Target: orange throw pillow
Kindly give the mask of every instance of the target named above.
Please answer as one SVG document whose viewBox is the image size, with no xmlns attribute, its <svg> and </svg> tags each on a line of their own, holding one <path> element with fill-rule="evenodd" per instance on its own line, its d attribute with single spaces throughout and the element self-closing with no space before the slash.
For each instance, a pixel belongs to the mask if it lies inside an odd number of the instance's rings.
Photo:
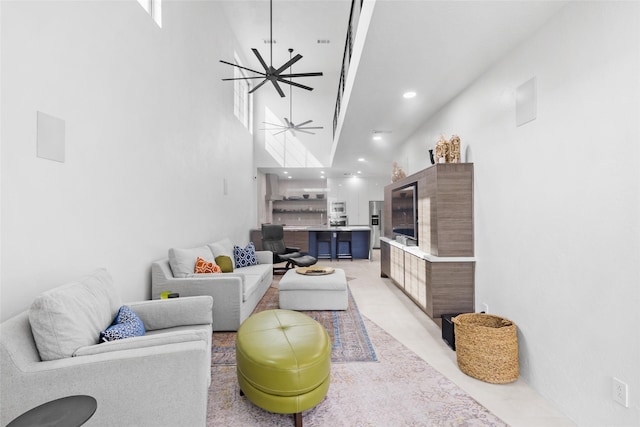
<svg viewBox="0 0 640 427">
<path fill-rule="evenodd" d="M 197 274 L 218 273 L 222 273 L 221 267 L 212 262 L 207 261 L 199 256 L 196 261 L 195 268 L 195 273 Z"/>
</svg>

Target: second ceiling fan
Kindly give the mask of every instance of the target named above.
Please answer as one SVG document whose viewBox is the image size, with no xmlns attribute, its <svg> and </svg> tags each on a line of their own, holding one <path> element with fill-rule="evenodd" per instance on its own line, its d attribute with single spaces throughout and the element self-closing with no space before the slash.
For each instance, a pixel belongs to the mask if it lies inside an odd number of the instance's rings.
<svg viewBox="0 0 640 427">
<path fill-rule="evenodd" d="M 266 122 L 262 122 L 265 124 L 277 127 L 274 129 L 270 129 L 268 128 L 263 130 L 278 130 L 280 131 L 273 134 L 276 135 L 288 131 L 290 131 L 294 137 L 297 130 L 300 132 L 314 135 L 315 133 L 309 130 L 324 129 L 320 126 L 304 126 L 311 123 L 314 120 L 308 120 L 303 122 L 296 125 L 293 121 L 292 108 L 292 89 L 290 85 L 289 103 L 290 111 L 289 118 L 284 118 L 286 125 L 272 123 Z M 288 48 L 291 57 L 293 50 L 292 48 Z"/>
<path fill-rule="evenodd" d="M 295 63 L 303 57 L 299 54 L 292 58 L 279 68 L 274 68 L 272 64 L 273 56 L 273 19 L 272 6 L 273 0 L 270 0 L 270 37 L 269 41 L 270 47 L 270 62 L 268 66 L 257 49 L 253 48 L 251 49 L 264 69 L 264 72 L 258 71 L 233 63 L 221 60 L 220 62 L 257 74 L 259 76 L 251 76 L 232 78 L 224 78 L 223 81 L 235 80 L 264 79 L 248 92 L 252 93 L 269 81 L 273 84 L 274 87 L 281 97 L 286 97 L 278 82 L 287 84 L 311 91 L 314 88 L 291 81 L 291 78 L 318 76 L 323 76 L 322 72 L 299 73 L 295 74 L 291 73 L 287 74 L 282 74 L 282 72 L 289 68 Z"/>
</svg>

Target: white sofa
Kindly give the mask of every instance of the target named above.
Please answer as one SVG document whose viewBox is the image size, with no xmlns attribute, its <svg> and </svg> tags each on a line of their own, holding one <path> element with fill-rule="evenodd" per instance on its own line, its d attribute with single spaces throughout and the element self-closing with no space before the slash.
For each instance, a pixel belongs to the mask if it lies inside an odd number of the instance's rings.
<svg viewBox="0 0 640 427">
<path fill-rule="evenodd" d="M 234 266 L 234 272 L 206 274 L 194 274 L 194 268 L 197 256 L 210 261 L 221 255 L 233 256 L 233 245 L 228 238 L 195 248 L 181 249 L 173 248 L 169 250 L 169 257 L 152 263 L 152 299 L 161 298 L 161 293 L 170 291 L 179 294 L 180 298 L 184 296 L 209 295 L 213 298 L 213 331 L 237 331 L 241 323 L 251 314 L 270 286 L 273 280 L 273 256 L 271 251 L 256 251 L 257 264 L 243 267 Z"/>
<path fill-rule="evenodd" d="M 89 395 L 97 400 L 97 410 L 85 426 L 175 426 L 179 425 L 206 426 L 208 391 L 211 379 L 211 320 L 212 301 L 210 297 L 182 298 L 158 301 L 126 303 L 142 321 L 146 330 L 145 335 L 97 344 L 100 332 L 109 326 L 122 305 L 107 270 L 101 269 L 76 281 L 47 291 L 36 299 L 29 310 L 5 321 L 0 326 L 0 425 L 5 425 L 30 409 L 56 399 L 73 395 Z"/>
</svg>

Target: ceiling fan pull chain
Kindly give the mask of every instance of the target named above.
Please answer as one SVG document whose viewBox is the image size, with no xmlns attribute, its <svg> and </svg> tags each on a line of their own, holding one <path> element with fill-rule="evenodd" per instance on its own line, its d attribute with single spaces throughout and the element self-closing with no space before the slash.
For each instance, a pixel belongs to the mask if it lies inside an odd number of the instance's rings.
<svg viewBox="0 0 640 427">
<path fill-rule="evenodd" d="M 290 98 L 290 120 L 293 125 L 292 106 L 292 85 L 289 86 Z M 293 49 L 289 47 L 290 59 L 291 61 Z M 292 68 L 293 64 L 291 64 L 289 70 L 290 68 L 290 74 L 294 73 L 293 72 Z M 292 81 L 292 77 L 290 77 L 289 80 Z"/>
</svg>

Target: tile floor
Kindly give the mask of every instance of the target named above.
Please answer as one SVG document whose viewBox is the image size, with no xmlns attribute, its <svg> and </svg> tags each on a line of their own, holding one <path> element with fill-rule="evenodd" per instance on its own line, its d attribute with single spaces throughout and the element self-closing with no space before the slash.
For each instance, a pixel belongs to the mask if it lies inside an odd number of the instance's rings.
<svg viewBox="0 0 640 427">
<path fill-rule="evenodd" d="M 559 427 L 576 426 L 573 422 L 564 416 L 548 401 L 533 390 L 521 379 L 509 384 L 496 385 L 483 382 L 470 377 L 461 372 L 457 366 L 455 352 L 449 348 L 442 339 L 440 326 L 423 312 L 386 278 L 380 278 L 379 250 L 374 250 L 373 260 L 336 261 L 322 260 L 318 264 L 343 268 L 350 279 L 349 285 L 361 313 L 381 327 L 413 351 L 499 417 L 512 426 L 517 427 Z"/>
</svg>

